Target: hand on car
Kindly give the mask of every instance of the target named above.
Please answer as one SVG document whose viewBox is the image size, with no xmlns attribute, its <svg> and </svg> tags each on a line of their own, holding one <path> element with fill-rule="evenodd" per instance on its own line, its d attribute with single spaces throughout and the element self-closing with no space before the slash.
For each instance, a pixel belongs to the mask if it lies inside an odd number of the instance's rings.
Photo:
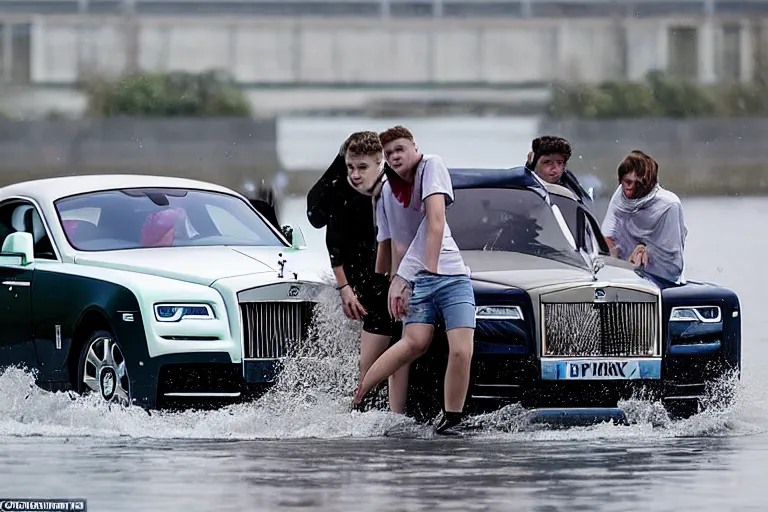
<svg viewBox="0 0 768 512">
<path fill-rule="evenodd" d="M 391 282 L 389 290 L 389 312 L 392 318 L 396 320 L 400 320 L 408 313 L 408 306 L 411 294 L 410 284 L 404 279 L 398 275 L 396 275 Z"/>
<path fill-rule="evenodd" d="M 633 264 L 638 267 L 643 267 L 647 266 L 648 262 L 648 254 L 645 246 L 641 244 L 635 248 L 630 256 L 629 261 Z"/>
<path fill-rule="evenodd" d="M 361 304 L 350 286 L 346 286 L 340 290 L 342 306 L 345 316 L 350 319 L 355 320 L 361 320 L 363 316 L 367 315 L 367 312 Z"/>
</svg>

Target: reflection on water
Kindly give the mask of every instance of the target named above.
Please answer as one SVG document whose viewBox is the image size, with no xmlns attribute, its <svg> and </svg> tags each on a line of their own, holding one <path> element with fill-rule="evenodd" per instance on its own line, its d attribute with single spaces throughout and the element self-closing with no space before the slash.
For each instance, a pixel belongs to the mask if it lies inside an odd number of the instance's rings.
<svg viewBox="0 0 768 512">
<path fill-rule="evenodd" d="M 753 438 L 724 437 L 654 441 L 524 442 L 502 439 L 470 440 L 443 439 L 432 441 L 400 439 L 269 441 L 190 441 L 62 439 L 10 438 L 0 457 L 3 468 L 17 468 L 3 477 L 0 488 L 15 495 L 87 496 L 91 510 L 157 510 L 214 511 L 307 509 L 312 510 L 563 510 L 608 511 L 631 510 L 750 510 L 750 504 L 762 502 L 762 481 L 753 474 L 760 472 L 765 453 L 765 437 Z"/>
<path fill-rule="evenodd" d="M 768 317 L 759 312 L 768 302 L 761 276 L 755 274 L 768 247 L 767 239 L 754 236 L 755 229 L 768 221 L 768 200 L 752 199 L 684 200 L 689 231 L 687 275 L 732 287 L 741 297 L 744 327 L 744 376 L 735 406 L 727 411 L 714 411 L 680 422 L 665 421 L 657 405 L 636 400 L 627 404 L 634 424 L 625 428 L 606 424 L 585 428 L 554 430 L 526 425 L 522 411 L 514 406 L 476 420 L 480 428 L 459 439 L 435 438 L 427 427 L 385 412 L 350 413 L 347 408 L 356 377 L 355 330 L 343 321 L 334 296 L 323 303 L 322 344 L 303 353 L 320 357 L 313 364 L 290 363 L 278 387 L 257 402 L 209 412 L 151 413 L 133 408 L 108 410 L 98 401 L 42 392 L 22 371 L 8 371 L 0 377 L 0 497 L 85 497 L 93 510 L 281 510 L 293 508 L 312 510 L 563 510 L 763 510 L 764 462 L 768 445 L 766 379 L 760 370 L 766 359 L 765 340 Z M 323 253 L 323 234 L 307 226 L 300 201 L 289 204 L 284 216 L 301 225 L 308 241 Z"/>
</svg>

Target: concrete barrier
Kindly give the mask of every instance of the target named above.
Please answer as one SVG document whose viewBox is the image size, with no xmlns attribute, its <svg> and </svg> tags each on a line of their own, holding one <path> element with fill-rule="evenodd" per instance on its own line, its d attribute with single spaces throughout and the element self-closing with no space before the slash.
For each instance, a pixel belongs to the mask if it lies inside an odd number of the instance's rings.
<svg viewBox="0 0 768 512">
<path fill-rule="evenodd" d="M 31 179 L 54 176 L 105 173 L 128 173 L 159 174 L 207 180 L 241 190 L 246 183 L 272 179 L 279 167 L 276 152 L 275 120 L 228 119 L 142 119 L 114 118 L 98 120 L 72 120 L 0 121 L 0 185 Z"/>
<path fill-rule="evenodd" d="M 556 121 L 531 118 L 452 118 L 388 119 L 335 117 L 331 118 L 289 118 L 266 120 L 234 119 L 140 119 L 0 121 L 0 185 L 46 176 L 104 173 L 142 173 L 190 177 L 215 182 L 242 191 L 247 183 L 271 182 L 280 174 L 287 193 L 304 194 L 332 159 L 341 142 L 350 132 L 363 129 L 379 130 L 400 122 L 412 128 L 422 151 L 441 154 L 449 166 L 510 167 L 523 163 L 532 139 L 539 134 L 557 134 L 567 137 L 575 147 L 570 167 L 587 185 L 595 185 L 606 194 L 616 186 L 616 166 L 628 151 L 639 148 L 658 158 L 662 183 L 682 195 L 768 194 L 768 119 L 696 119 L 684 120 L 650 119 L 594 121 Z"/>
</svg>

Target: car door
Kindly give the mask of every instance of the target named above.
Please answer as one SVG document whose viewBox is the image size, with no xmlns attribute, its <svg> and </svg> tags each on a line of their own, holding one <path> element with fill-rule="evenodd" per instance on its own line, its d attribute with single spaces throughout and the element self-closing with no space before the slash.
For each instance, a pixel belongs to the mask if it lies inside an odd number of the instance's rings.
<svg viewBox="0 0 768 512">
<path fill-rule="evenodd" d="M 2 251 L 2 246 L 8 235 L 18 231 L 26 231 L 36 211 L 33 205 L 25 201 L 14 200 L 0 204 L 0 366 L 15 365 L 23 365 L 30 369 L 36 368 L 38 362 L 33 335 L 31 301 L 35 262 L 23 263 L 18 255 Z"/>
<path fill-rule="evenodd" d="M 34 276 L 34 262 L 24 267 L 12 265 L 0 265 L 0 333 L 0 365 L 20 364 L 30 368 L 36 368 L 37 360 L 31 325 L 32 316 L 31 311 L 31 293 Z"/>
</svg>

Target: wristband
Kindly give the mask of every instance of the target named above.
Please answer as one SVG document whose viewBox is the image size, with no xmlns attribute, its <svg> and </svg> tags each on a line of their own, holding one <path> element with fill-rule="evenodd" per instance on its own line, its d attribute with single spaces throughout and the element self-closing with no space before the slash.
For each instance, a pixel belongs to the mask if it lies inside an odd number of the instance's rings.
<svg viewBox="0 0 768 512">
<path fill-rule="evenodd" d="M 346 284 L 340 286 L 336 286 L 335 288 L 337 291 L 341 291 L 341 290 L 349 285 L 348 283 L 344 283 Z"/>
</svg>

